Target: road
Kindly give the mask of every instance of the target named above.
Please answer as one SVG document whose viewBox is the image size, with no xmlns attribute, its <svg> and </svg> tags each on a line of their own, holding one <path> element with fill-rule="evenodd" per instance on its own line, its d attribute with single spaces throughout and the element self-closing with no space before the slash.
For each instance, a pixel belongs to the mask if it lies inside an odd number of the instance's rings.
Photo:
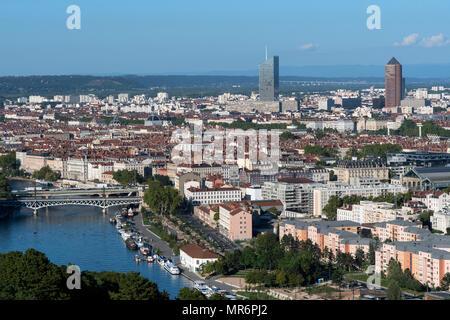
<svg viewBox="0 0 450 320">
<path fill-rule="evenodd" d="M 219 231 L 212 228 L 208 226 L 203 224 L 200 220 L 192 215 L 188 214 L 185 214 L 180 217 L 189 223 L 191 225 L 201 230 L 209 241 L 213 242 L 217 246 L 221 249 L 225 251 L 234 252 L 232 251 L 239 249 L 243 249 L 239 245 L 223 236 Z"/>
<path fill-rule="evenodd" d="M 402 291 L 402 293 L 406 300 L 407 299 L 423 299 L 423 297 L 422 296 L 418 296 Z M 359 285 L 364 288 L 368 288 L 367 286 L 367 282 L 362 281 L 358 280 L 349 280 L 351 281 L 355 281 Z M 377 290 L 385 292 L 387 291 L 387 287 L 373 285 L 373 287 Z"/>
<path fill-rule="evenodd" d="M 155 250 L 156 248 L 160 249 L 162 255 L 169 257 L 173 257 L 173 252 L 166 242 L 162 240 L 144 226 L 142 214 L 138 214 L 138 216 L 133 217 L 133 221 L 135 225 L 136 230 L 143 234 L 145 238 L 149 239 L 149 243 Z M 181 268 L 182 269 L 182 275 L 191 280 L 192 281 L 201 280 L 205 281 L 207 285 L 211 286 L 215 286 L 221 289 L 231 292 L 234 288 L 231 286 L 216 281 L 212 279 L 210 280 L 204 280 L 197 274 Z M 174 257 L 175 263 L 179 265 L 178 257 Z"/>
<path fill-rule="evenodd" d="M 173 252 L 172 250 L 166 242 L 162 240 L 156 235 L 152 232 L 148 230 L 148 228 L 144 226 L 142 214 L 137 214 L 139 215 L 132 218 L 133 222 L 135 223 L 135 227 L 140 233 L 144 235 L 144 237 L 148 239 L 149 243 L 153 248 L 158 249 L 161 251 L 161 255 L 163 255 L 169 258 L 173 256 Z"/>
</svg>

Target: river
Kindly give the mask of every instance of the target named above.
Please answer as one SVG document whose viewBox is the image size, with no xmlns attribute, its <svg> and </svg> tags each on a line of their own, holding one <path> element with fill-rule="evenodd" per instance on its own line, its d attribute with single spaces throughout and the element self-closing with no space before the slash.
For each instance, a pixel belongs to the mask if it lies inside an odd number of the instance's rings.
<svg viewBox="0 0 450 320">
<path fill-rule="evenodd" d="M 33 248 L 46 254 L 50 261 L 58 265 L 71 263 L 79 266 L 81 270 L 98 271 L 111 271 L 124 272 L 137 271 L 143 276 L 158 284 L 159 289 L 167 291 L 172 299 L 176 297 L 179 290 L 184 287 L 192 287 L 192 282 L 180 275 L 171 275 L 167 272 L 157 263 L 149 264 L 145 262 L 137 263 L 132 259 L 136 253 L 128 250 L 114 226 L 110 224 L 109 217 L 116 212 L 115 208 L 110 209 L 108 215 L 103 215 L 100 208 L 84 206 L 64 206 L 38 210 L 38 215 L 34 216 L 32 210 L 24 208 L 15 211 L 10 217 L 0 220 L 0 252 L 5 253 L 11 251 L 24 251 L 29 248 Z M 11 181 L 10 183 L 13 189 L 23 189 L 31 184 L 21 181 Z"/>
</svg>

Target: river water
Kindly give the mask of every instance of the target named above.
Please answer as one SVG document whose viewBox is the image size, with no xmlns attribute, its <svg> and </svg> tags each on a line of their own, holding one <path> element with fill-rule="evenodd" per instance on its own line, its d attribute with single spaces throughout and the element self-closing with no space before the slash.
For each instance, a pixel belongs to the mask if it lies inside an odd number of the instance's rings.
<svg viewBox="0 0 450 320">
<path fill-rule="evenodd" d="M 127 249 L 116 229 L 109 221 L 109 217 L 116 212 L 115 208 L 110 209 L 108 215 L 103 215 L 100 208 L 85 206 L 62 206 L 39 210 L 38 215 L 34 216 L 32 210 L 24 208 L 15 211 L 10 217 L 0 220 L 0 253 L 5 253 L 11 251 L 24 251 L 29 248 L 33 248 L 46 254 L 50 261 L 58 265 L 77 264 L 82 270 L 97 271 L 111 271 L 124 272 L 137 271 L 143 276 L 158 284 L 159 289 L 167 291 L 172 299 L 176 297 L 179 290 L 184 287 L 192 287 L 192 282 L 180 275 L 171 275 L 156 263 L 150 264 L 146 262 L 136 263 L 133 258 L 136 253 Z M 12 189 L 23 189 L 31 184 L 20 181 L 11 181 Z"/>
</svg>

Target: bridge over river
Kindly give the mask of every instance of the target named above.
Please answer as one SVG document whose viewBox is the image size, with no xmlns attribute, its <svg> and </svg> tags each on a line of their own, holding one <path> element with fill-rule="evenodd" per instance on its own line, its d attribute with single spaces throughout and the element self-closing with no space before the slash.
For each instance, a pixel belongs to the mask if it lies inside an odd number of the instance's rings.
<svg viewBox="0 0 450 320">
<path fill-rule="evenodd" d="M 39 209 L 50 207 L 75 205 L 78 206 L 93 206 L 102 208 L 104 214 L 107 209 L 111 207 L 135 204 L 141 204 L 144 191 L 144 187 L 137 187 L 133 188 L 110 188 L 70 189 L 26 190 L 20 190 L 13 193 L 14 200 L 4 200 L 0 201 L 0 207 L 25 207 L 33 210 L 35 215 Z"/>
</svg>

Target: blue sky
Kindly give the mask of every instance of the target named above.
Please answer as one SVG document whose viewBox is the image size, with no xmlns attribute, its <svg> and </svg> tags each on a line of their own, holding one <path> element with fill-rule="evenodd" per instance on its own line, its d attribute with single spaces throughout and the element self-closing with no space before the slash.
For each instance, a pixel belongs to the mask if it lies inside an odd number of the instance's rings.
<svg viewBox="0 0 450 320">
<path fill-rule="evenodd" d="M 256 69 L 256 65 L 264 59 L 264 46 L 269 45 L 269 54 L 279 54 L 281 66 L 338 65 L 354 64 L 371 65 L 383 65 L 394 55 L 404 64 L 450 64 L 450 22 L 448 18 L 450 3 L 446 0 L 276 0 L 189 0 L 70 0 L 0 0 L 0 37 L 2 46 L 0 52 L 0 75 L 66 74 L 150 74 L 245 70 Z M 67 7 L 74 4 L 81 8 L 81 30 L 70 30 L 66 29 Z M 367 30 L 367 7 L 374 4 L 381 8 L 381 30 Z"/>
</svg>

